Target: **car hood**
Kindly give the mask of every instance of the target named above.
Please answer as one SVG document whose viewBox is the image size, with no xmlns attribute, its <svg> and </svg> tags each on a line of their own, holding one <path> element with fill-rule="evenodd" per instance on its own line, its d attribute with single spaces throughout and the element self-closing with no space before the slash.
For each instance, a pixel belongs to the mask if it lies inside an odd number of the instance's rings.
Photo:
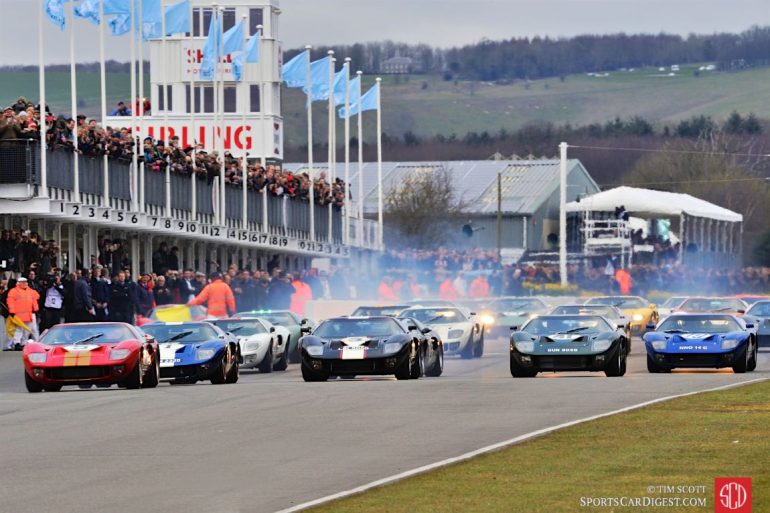
<svg viewBox="0 0 770 513">
<path fill-rule="evenodd" d="M 677 333 L 671 334 L 656 333 L 652 336 L 645 339 L 651 347 L 653 342 L 665 341 L 665 349 L 656 349 L 656 351 L 661 351 L 674 353 L 703 352 L 716 352 L 731 351 L 735 348 L 724 350 L 722 347 L 722 342 L 727 339 L 736 339 L 742 342 L 746 340 L 748 333 L 740 332 L 731 332 L 729 333 L 687 333 L 681 334 Z"/>
<path fill-rule="evenodd" d="M 448 339 L 448 332 L 456 330 L 463 330 L 461 331 L 466 332 L 473 326 L 469 323 L 455 323 L 457 324 L 452 324 L 430 325 L 430 328 L 434 331 L 438 333 L 440 337 L 444 340 Z"/>
</svg>

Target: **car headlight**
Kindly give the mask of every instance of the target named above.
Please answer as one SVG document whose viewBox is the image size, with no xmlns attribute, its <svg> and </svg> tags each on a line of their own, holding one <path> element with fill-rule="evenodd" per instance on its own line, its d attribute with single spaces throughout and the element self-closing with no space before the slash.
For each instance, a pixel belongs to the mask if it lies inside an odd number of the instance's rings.
<svg viewBox="0 0 770 513">
<path fill-rule="evenodd" d="M 632 317 L 633 321 L 640 322 L 644 320 L 644 316 L 641 314 L 634 314 Z"/>
<path fill-rule="evenodd" d="M 386 353 L 396 353 L 400 351 L 402 349 L 403 345 L 402 343 L 387 343 L 384 347 L 383 352 Z"/>
<path fill-rule="evenodd" d="M 607 350 L 611 347 L 612 343 L 610 340 L 603 339 L 599 340 L 595 340 L 592 345 L 592 350 L 595 352 L 603 352 Z"/>
<path fill-rule="evenodd" d="M 260 344 L 257 342 L 247 342 L 246 345 L 246 351 L 252 352 L 253 351 L 257 351 L 259 348 Z"/>
<path fill-rule="evenodd" d="M 653 349 L 657 351 L 660 351 L 665 349 L 667 345 L 667 342 L 663 340 L 656 340 L 651 343 Z"/>
<path fill-rule="evenodd" d="M 130 354 L 130 350 L 126 349 L 114 349 L 110 352 L 109 356 L 109 360 L 121 360 L 126 358 Z"/>
<path fill-rule="evenodd" d="M 28 356 L 29 361 L 32 363 L 43 363 L 46 361 L 47 357 L 47 353 L 30 353 Z"/>
<path fill-rule="evenodd" d="M 486 314 L 482 314 L 479 318 L 480 322 L 485 325 L 492 325 L 495 323 L 495 319 L 492 315 Z"/>
<path fill-rule="evenodd" d="M 312 345 L 314 346 L 309 346 L 305 348 L 309 356 L 321 356 L 323 353 L 324 348 L 320 345 Z"/>
<path fill-rule="evenodd" d="M 464 330 L 459 329 L 449 330 L 447 337 L 449 339 L 454 339 L 459 338 L 463 336 Z"/>
<path fill-rule="evenodd" d="M 729 339 L 727 340 L 723 340 L 721 346 L 723 350 L 727 350 L 736 348 L 739 344 L 741 340 L 733 339 Z"/>
<path fill-rule="evenodd" d="M 515 346 L 517 350 L 518 351 L 522 353 L 528 353 L 534 351 L 534 342 L 532 341 L 523 341 L 519 342 L 515 342 Z"/>
<path fill-rule="evenodd" d="M 212 359 L 215 353 L 215 350 L 211 349 L 199 349 L 196 353 L 196 359 L 201 360 L 207 360 Z"/>
</svg>

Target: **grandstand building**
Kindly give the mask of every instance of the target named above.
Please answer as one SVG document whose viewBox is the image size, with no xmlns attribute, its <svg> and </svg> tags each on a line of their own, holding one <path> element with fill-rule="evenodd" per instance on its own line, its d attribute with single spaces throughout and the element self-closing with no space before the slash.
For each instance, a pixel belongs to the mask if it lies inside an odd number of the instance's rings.
<svg viewBox="0 0 770 513">
<path fill-rule="evenodd" d="M 162 241 L 179 248 L 180 267 L 208 271 L 217 263 L 224 268 L 231 263 L 263 269 L 277 257 L 284 270 L 308 269 L 314 258 L 326 258 L 339 265 L 348 265 L 351 259 L 367 268 L 377 251 L 373 222 L 352 218 L 351 239 L 343 241 L 343 217 L 340 207 L 309 205 L 309 201 L 271 194 L 228 184 L 224 193 L 225 219 L 215 216 L 220 196 L 215 184 L 204 178 L 169 173 L 134 170 L 130 163 L 109 158 L 107 167 L 101 158 L 87 158 L 68 151 L 46 151 L 47 166 L 41 165 L 41 145 L 35 140 L 4 141 L 0 148 L 0 223 L 4 229 L 36 231 L 43 239 L 56 241 L 62 249 L 58 267 L 74 270 L 78 264 L 88 266 L 98 253 L 99 240 L 126 240 L 134 275 L 151 268 L 152 253 Z M 283 156 L 280 75 L 282 60 L 279 0 L 232 0 L 221 3 L 225 31 L 245 15 L 251 35 L 262 24 L 264 37 L 260 63 L 245 65 L 242 84 L 233 81 L 230 56 L 225 56 L 219 68 L 224 79 L 224 126 L 219 126 L 214 119 L 212 82 L 190 81 L 200 70 L 201 49 L 205 43 L 212 7 L 211 1 L 193 0 L 193 34 L 168 37 L 165 45 L 159 40 L 150 41 L 151 111 L 135 129 L 144 136 L 167 140 L 178 134 L 181 148 L 199 143 L 208 149 L 215 130 L 222 135 L 225 150 L 238 157 L 246 151 L 250 160 L 280 163 Z M 131 126 L 131 117 L 108 117 L 107 126 Z M 162 84 L 168 85 L 168 105 L 164 105 Z M 314 232 L 310 231 L 310 209 L 314 208 Z"/>
</svg>

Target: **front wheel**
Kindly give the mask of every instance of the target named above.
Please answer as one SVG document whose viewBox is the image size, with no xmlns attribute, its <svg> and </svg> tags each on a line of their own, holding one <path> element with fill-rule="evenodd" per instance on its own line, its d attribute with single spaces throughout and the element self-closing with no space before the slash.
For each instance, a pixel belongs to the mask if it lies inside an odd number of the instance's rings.
<svg viewBox="0 0 770 513">
<path fill-rule="evenodd" d="M 222 357 L 218 366 L 213 373 L 210 378 L 210 382 L 213 384 L 224 384 L 227 378 L 226 367 L 228 355 L 226 350 L 225 353 Z"/>
<path fill-rule="evenodd" d="M 153 362 L 146 374 L 144 380 L 142 384 L 142 388 L 156 388 L 159 383 L 159 362 L 156 354 L 153 358 Z"/>
<path fill-rule="evenodd" d="M 606 366 L 604 372 L 607 377 L 620 377 L 624 375 L 626 371 L 626 361 L 624 347 L 621 343 L 618 347 L 615 355 Z"/>
<path fill-rule="evenodd" d="M 425 371 L 425 376 L 430 377 L 439 377 L 443 372 L 444 357 L 443 350 L 443 346 L 438 346 L 438 348 L 434 351 L 435 355 L 430 365 L 426 366 Z"/>
<path fill-rule="evenodd" d="M 328 381 L 329 377 L 328 373 L 318 373 L 307 367 L 307 366 L 303 361 L 301 364 L 301 369 L 303 380 L 306 382 L 323 382 Z"/>
<path fill-rule="evenodd" d="M 750 357 L 750 346 L 747 345 L 741 358 L 737 363 L 731 367 L 736 374 L 740 373 L 744 373 L 748 370 Z"/>
<path fill-rule="evenodd" d="M 748 364 L 747 369 L 749 371 L 754 371 L 756 368 L 757 364 L 758 352 L 758 348 L 756 344 L 755 342 L 755 344 L 752 351 L 752 355 Z"/>
<path fill-rule="evenodd" d="M 228 373 L 227 374 L 225 382 L 229 384 L 236 383 L 239 379 L 239 372 L 240 364 L 238 358 L 236 357 L 233 362 Z"/>
<path fill-rule="evenodd" d="M 522 366 L 516 361 L 514 356 L 512 354 L 510 357 L 510 370 L 512 377 L 517 378 L 531 378 L 535 377 L 539 372 L 535 369 L 527 368 Z"/>
<path fill-rule="evenodd" d="M 484 353 L 484 338 L 483 331 L 480 337 L 480 338 L 480 339 L 475 346 L 474 349 L 473 357 L 476 358 L 482 358 Z"/>
<path fill-rule="evenodd" d="M 135 365 L 133 369 L 129 375 L 124 382 L 125 388 L 130 389 L 137 389 L 141 387 L 143 382 L 143 376 L 141 371 L 141 367 L 142 355 L 140 354 Z"/>
<path fill-rule="evenodd" d="M 43 385 L 39 383 L 30 377 L 28 373 L 25 370 L 25 383 L 28 393 L 40 393 L 43 389 Z"/>
<path fill-rule="evenodd" d="M 460 353 L 461 359 L 470 359 L 474 357 L 475 349 L 475 342 L 472 335 L 471 335 L 469 340 L 468 340 L 464 349 Z"/>
<path fill-rule="evenodd" d="M 288 367 L 289 359 L 289 347 L 288 342 L 284 348 L 284 351 L 279 359 L 273 366 L 273 370 L 278 371 L 285 371 Z"/>
<path fill-rule="evenodd" d="M 273 350 L 273 344 L 272 339 L 267 351 L 262 361 L 258 366 L 258 370 L 262 373 L 271 373 L 273 370 L 274 361 Z"/>
</svg>

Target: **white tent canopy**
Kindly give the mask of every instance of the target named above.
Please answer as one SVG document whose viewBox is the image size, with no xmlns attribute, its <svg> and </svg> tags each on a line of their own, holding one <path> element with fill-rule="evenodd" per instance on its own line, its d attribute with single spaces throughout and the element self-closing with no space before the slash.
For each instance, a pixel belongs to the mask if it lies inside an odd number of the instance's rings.
<svg viewBox="0 0 770 513">
<path fill-rule="evenodd" d="M 614 212 L 617 207 L 622 206 L 632 215 L 649 218 L 688 216 L 727 222 L 738 223 L 743 221 L 742 215 L 704 200 L 699 199 L 687 194 L 667 192 L 622 186 L 595 194 L 567 204 L 566 208 L 567 212 Z"/>
</svg>

